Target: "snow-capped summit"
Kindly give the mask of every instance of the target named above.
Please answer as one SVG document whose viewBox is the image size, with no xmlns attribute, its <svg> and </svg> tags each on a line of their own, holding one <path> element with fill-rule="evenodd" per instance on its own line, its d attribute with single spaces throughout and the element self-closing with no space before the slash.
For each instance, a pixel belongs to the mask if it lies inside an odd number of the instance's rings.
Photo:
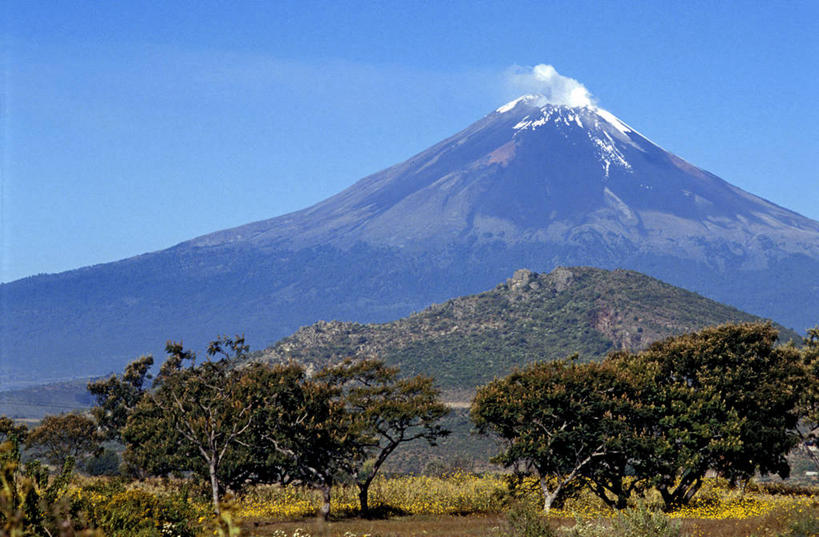
<svg viewBox="0 0 819 537">
<path fill-rule="evenodd" d="M 739 251 L 747 266 L 766 266 L 769 260 L 759 236 L 768 237 L 789 253 L 806 253 L 819 259 L 819 224 L 745 192 L 663 150 L 612 113 L 592 105 L 574 107 L 547 103 L 543 95 L 527 94 L 505 104 L 461 132 L 398 165 L 365 178 L 339 194 L 303 211 L 194 239 L 189 245 L 206 246 L 244 242 L 272 247 L 300 248 L 328 244 L 343 248 L 356 243 L 424 250 L 433 244 L 440 246 L 469 238 L 480 243 L 573 243 L 580 234 L 606 242 L 613 237 L 631 254 L 648 251 L 720 264 L 720 256 L 710 258 L 702 246 L 702 233 L 711 241 L 729 241 L 732 258 Z"/>
<path fill-rule="evenodd" d="M 528 94 L 517 98 L 507 103 L 496 109 L 496 113 L 505 113 L 510 111 L 520 104 L 537 106 L 537 103 L 545 104 L 547 102 L 545 96 L 538 94 Z"/>
<path fill-rule="evenodd" d="M 535 117 L 531 121 L 536 126 L 544 124 L 554 115 L 569 116 L 573 122 L 582 115 L 597 115 L 596 121 L 601 119 L 610 125 L 623 135 L 627 135 L 631 132 L 636 132 L 624 122 L 610 112 L 595 105 L 585 104 L 578 106 L 571 106 L 564 104 L 557 104 L 549 102 L 548 98 L 541 94 L 525 94 L 503 105 L 495 110 L 496 113 L 505 114 L 520 106 L 527 109 L 539 109 L 541 117 Z M 537 114 L 531 113 L 526 119 Z"/>
</svg>

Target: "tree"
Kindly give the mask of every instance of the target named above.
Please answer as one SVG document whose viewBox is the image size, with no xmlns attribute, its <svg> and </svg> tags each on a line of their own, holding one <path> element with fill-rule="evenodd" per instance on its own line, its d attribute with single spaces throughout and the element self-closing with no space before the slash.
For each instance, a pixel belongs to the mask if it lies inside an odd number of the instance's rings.
<svg viewBox="0 0 819 537">
<path fill-rule="evenodd" d="M 306 375 L 304 367 L 296 363 L 271 365 L 259 363 L 251 363 L 241 368 L 241 388 L 236 395 L 250 407 L 253 413 L 250 426 L 243 436 L 241 443 L 228 450 L 222 464 L 223 481 L 229 489 L 237 490 L 248 483 L 280 483 L 284 485 L 300 480 L 300 475 L 295 466 L 292 450 L 292 443 L 300 428 L 304 426 L 304 415 L 310 412 L 310 402 L 305 389 Z"/>
<path fill-rule="evenodd" d="M 87 389 L 95 398 L 97 404 L 90 411 L 107 438 L 121 440 L 121 434 L 129 415 L 134 409 L 145 393 L 146 381 L 152 378 L 149 371 L 154 362 L 153 357 L 149 355 L 141 357 L 127 365 L 121 377 L 113 375 L 109 378 L 90 382 Z"/>
<path fill-rule="evenodd" d="M 806 452 L 818 469 L 819 467 L 819 457 L 814 450 L 819 434 L 819 325 L 808 330 L 807 335 L 803 341 L 803 362 L 807 383 L 807 388 L 803 391 L 799 409 L 800 417 L 800 423 L 796 430 L 803 445 L 807 448 Z"/>
<path fill-rule="evenodd" d="M 241 372 L 232 366 L 249 351 L 243 337 L 230 338 L 225 336 L 210 343 L 207 353 L 209 357 L 219 356 L 217 361 L 208 360 L 197 365 L 195 353 L 185 350 L 181 343 L 168 342 L 165 349 L 169 356 L 161 368 L 153 391 L 145 393 L 144 400 L 127 421 L 124 436 L 129 442 L 129 449 L 137 454 L 131 460 L 145 460 L 164 453 L 145 454 L 144 449 L 157 446 L 166 448 L 167 463 L 175 470 L 197 470 L 196 460 L 204 466 L 211 485 L 213 507 L 216 513 L 220 514 L 220 467 L 229 449 L 237 445 L 250 426 L 253 414 L 251 406 L 241 396 Z M 178 444 L 175 448 L 161 439 L 169 434 L 176 437 Z M 133 444 L 141 438 L 152 440 L 147 446 Z M 183 462 L 182 458 L 193 454 L 196 459 Z"/>
<path fill-rule="evenodd" d="M 97 452 L 100 448 L 101 439 L 94 420 L 81 414 L 64 414 L 57 416 L 46 416 L 39 425 L 30 432 L 27 439 L 27 445 L 53 465 L 62 465 L 69 457 L 79 461 Z"/>
<path fill-rule="evenodd" d="M 255 461 L 257 478 L 277 479 L 281 484 L 298 483 L 317 488 L 322 494 L 321 515 L 326 521 L 329 517 L 332 485 L 340 475 L 351 473 L 353 461 L 361 458 L 361 422 L 350 413 L 341 397 L 341 387 L 317 378 L 308 378 L 302 365 L 291 364 L 271 367 L 259 365 L 251 366 L 244 374 L 259 399 L 254 404 L 257 417 L 251 427 L 249 445 L 252 453 L 248 460 Z"/>
<path fill-rule="evenodd" d="M 573 489 L 580 486 L 584 475 L 592 475 L 601 462 L 612 456 L 621 446 L 617 440 L 626 434 L 629 415 L 629 404 L 618 385 L 618 378 L 615 371 L 601 364 L 578 364 L 564 360 L 547 363 L 537 363 L 497 380 L 479 389 L 472 405 L 471 416 L 479 431 L 495 433 L 505 443 L 505 450 L 492 460 L 508 467 L 521 466 L 537 473 L 544 498 L 544 511 L 560 504 Z"/>
<path fill-rule="evenodd" d="M 357 431 L 362 457 L 352 461 L 351 473 L 359 489 L 360 511 L 365 515 L 369 513 L 368 494 L 371 483 L 387 459 L 400 445 L 418 440 L 425 440 L 431 445 L 435 445 L 438 439 L 446 436 L 450 433 L 440 425 L 440 419 L 450 411 L 440 400 L 440 392 L 434 386 L 432 377 L 418 376 L 408 379 L 398 379 L 399 369 L 387 367 L 383 361 L 375 359 L 359 360 L 348 359 L 336 366 L 330 366 L 317 374 L 317 378 L 342 388 L 344 402 L 353 419 L 358 422 Z"/>
<path fill-rule="evenodd" d="M 154 397 L 144 396 L 130 412 L 121 436 L 125 446 L 122 458 L 128 473 L 140 478 L 151 476 L 165 476 L 171 474 L 180 475 L 184 472 L 193 471 L 208 480 L 207 469 L 201 464 L 199 452 L 185 440 L 175 428 L 169 426 L 166 411 Z"/>
<path fill-rule="evenodd" d="M 650 450 L 646 452 L 638 470 L 644 477 L 652 479 L 668 508 L 688 503 L 698 491 L 708 470 L 712 469 L 734 482 L 750 478 L 754 473 L 788 475 L 789 469 L 785 456 L 797 441 L 794 430 L 798 419 L 797 404 L 805 387 L 805 374 L 800 362 L 800 353 L 793 347 L 776 347 L 777 331 L 769 324 L 727 324 L 664 340 L 637 354 L 621 353 L 610 358 L 612 365 L 623 367 L 639 380 L 634 398 L 651 411 L 654 426 L 648 431 Z"/>
<path fill-rule="evenodd" d="M 22 443 L 26 441 L 28 433 L 28 428 L 23 424 L 17 424 L 11 419 L 6 416 L 0 416 L 0 443 L 2 443 L 10 440 L 15 442 Z"/>
</svg>

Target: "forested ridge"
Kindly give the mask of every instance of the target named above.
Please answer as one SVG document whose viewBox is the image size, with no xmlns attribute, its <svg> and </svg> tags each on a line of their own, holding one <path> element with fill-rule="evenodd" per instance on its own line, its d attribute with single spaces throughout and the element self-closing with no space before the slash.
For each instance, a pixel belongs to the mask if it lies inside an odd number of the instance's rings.
<svg viewBox="0 0 819 537">
<path fill-rule="evenodd" d="M 639 350 L 662 338 L 722 323 L 760 321 L 757 317 L 634 271 L 620 270 L 611 271 L 587 267 L 561 267 L 546 275 L 520 269 L 513 277 L 484 293 L 452 299 L 396 321 L 380 324 L 321 322 L 304 327 L 265 350 L 250 355 L 250 360 L 279 363 L 293 359 L 313 367 L 320 367 L 347 357 L 378 356 L 408 374 L 433 373 L 440 387 L 466 400 L 475 387 L 526 363 L 560 358 L 576 353 L 581 361 L 599 360 L 612 350 Z M 798 334 L 779 325 L 781 339 L 799 341 Z"/>
</svg>

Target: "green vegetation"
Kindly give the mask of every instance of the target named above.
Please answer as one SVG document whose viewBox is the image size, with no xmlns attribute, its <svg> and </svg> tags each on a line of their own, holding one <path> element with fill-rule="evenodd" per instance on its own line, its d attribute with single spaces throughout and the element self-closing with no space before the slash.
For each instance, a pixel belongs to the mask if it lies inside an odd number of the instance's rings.
<svg viewBox="0 0 819 537">
<path fill-rule="evenodd" d="M 42 457 L 49 463 L 56 466 L 60 465 L 69 458 L 75 461 L 83 461 L 92 455 L 100 449 L 100 438 L 95 421 L 87 416 L 76 414 L 64 414 L 57 416 L 46 416 L 39 425 L 27 435 L 26 444 L 36 455 Z"/>
<path fill-rule="evenodd" d="M 624 472 L 620 455 L 629 449 L 628 440 L 630 413 L 630 388 L 614 369 L 597 363 L 579 364 L 556 361 L 535 364 L 489 384 L 479 390 L 472 407 L 473 418 L 480 431 L 493 433 L 505 441 L 506 449 L 494 459 L 507 467 L 522 467 L 537 474 L 544 501 L 543 509 L 548 512 L 552 506 L 561 507 L 560 502 L 584 484 L 585 479 L 595 478 L 604 467 L 611 472 Z M 630 489 L 618 495 L 617 507 L 624 508 Z"/>
<path fill-rule="evenodd" d="M 252 523 L 317 515 L 326 521 L 348 517 L 436 516 L 508 513 L 505 532 L 528 537 L 560 535 L 630 537 L 675 537 L 693 534 L 686 520 L 752 520 L 767 524 L 767 535 L 812 535 L 816 528 L 816 489 L 749 483 L 755 475 L 788 474 L 787 453 L 812 435 L 816 404 L 816 331 L 811 331 L 802 349 L 790 344 L 776 346 L 777 330 L 769 323 L 727 324 L 654 342 L 643 350 L 611 352 L 602 362 L 581 362 L 578 358 L 534 363 L 479 388 L 470 413 L 479 429 L 504 441 L 496 461 L 513 470 L 507 476 L 449 472 L 459 461 L 429 461 L 429 476 L 385 476 L 386 459 L 402 456 L 408 444 L 448 442 L 450 412 L 429 376 L 404 377 L 379 359 L 349 359 L 312 371 L 294 362 L 273 365 L 246 360 L 248 348 L 242 337 L 221 337 L 211 343 L 204 361 L 178 343 L 167 343 L 169 357 L 148 389 L 150 358 L 143 357 L 128 366 L 122 375 L 90 384 L 98 403 L 91 417 L 72 413 L 48 417 L 34 430 L 0 417 L 0 522 L 4 536 L 88 534 L 191 537 L 205 533 L 237 536 Z M 124 442 L 123 469 L 132 478 L 79 478 L 73 472 L 76 459 L 87 472 L 96 467 L 111 469 L 117 456 L 100 445 L 104 439 Z M 773 516 L 793 520 L 772 525 L 764 521 Z"/>
<path fill-rule="evenodd" d="M 647 508 L 644 504 L 640 504 L 636 507 L 628 508 L 619 512 L 608 523 L 598 521 L 578 519 L 573 527 L 565 533 L 565 537 L 681 537 L 681 525 L 678 520 L 674 520 L 661 512 Z"/>
<path fill-rule="evenodd" d="M 123 375 L 89 385 L 100 403 L 93 413 L 101 422 L 110 437 L 125 441 L 124 459 L 135 475 L 161 475 L 192 472 L 208 481 L 214 513 L 221 516 L 221 499 L 226 491 L 239 491 L 255 483 L 300 483 L 319 489 L 323 495 L 322 515 L 326 518 L 330 512 L 332 486 L 340 476 L 348 476 L 359 487 L 360 512 L 367 514 L 369 487 L 383 465 L 399 446 L 421 439 L 431 443 L 449 433 L 438 422 L 448 413 L 429 377 L 399 378 L 397 368 L 388 368 L 379 360 L 348 361 L 326 368 L 309 377 L 303 366 L 294 363 L 271 366 L 259 363 L 237 367 L 248 350 L 243 337 L 221 337 L 209 344 L 207 361 L 197 364 L 195 354 L 178 343 L 168 342 L 166 359 L 151 390 L 142 389 L 151 359 L 143 357 L 127 367 Z"/>
<path fill-rule="evenodd" d="M 818 381 L 804 366 L 802 353 L 792 346 L 775 347 L 778 332 L 769 324 L 729 324 L 659 341 L 640 353 L 621 352 L 612 354 L 602 363 L 577 364 L 560 361 L 533 365 L 479 389 L 471 412 L 479 430 L 492 432 L 505 441 L 505 450 L 495 459 L 506 466 L 533 471 L 540 481 L 546 511 L 586 483 L 601 499 L 613 507 L 624 508 L 632 494 L 650 485 L 658 489 L 667 510 L 689 504 L 701 487 L 707 471 L 715 471 L 734 483 L 748 481 L 755 473 L 788 476 L 787 453 L 798 444 L 797 428 L 803 395 Z"/>
<path fill-rule="evenodd" d="M 616 350 L 639 350 L 660 339 L 727 322 L 759 322 L 759 318 L 633 271 L 573 267 L 557 269 L 550 274 L 538 274 L 523 270 L 496 288 L 480 294 L 453 299 L 402 319 L 384 324 L 321 322 L 303 328 L 264 351 L 251 355 L 251 359 L 282 364 L 292 359 L 319 368 L 349 357 L 378 356 L 410 376 L 435 371 L 436 381 L 448 394 L 449 399 L 466 400 L 471 398 L 474 388 L 532 362 L 553 360 L 576 354 L 582 362 L 602 359 L 608 352 Z M 797 333 L 779 328 L 783 340 L 799 340 Z"/>
<path fill-rule="evenodd" d="M 365 516 L 369 515 L 368 499 L 370 486 L 387 459 L 402 445 L 418 440 L 426 440 L 429 445 L 435 445 L 439 439 L 447 436 L 450 432 L 440 424 L 440 420 L 449 413 L 449 409 L 439 400 L 439 392 L 434 386 L 432 377 L 417 376 L 411 379 L 398 379 L 398 368 L 388 368 L 380 360 L 348 360 L 336 366 L 331 366 L 319 372 L 316 378 L 342 389 L 347 408 L 359 426 L 358 447 L 364 455 L 356 459 L 350 459 L 348 470 L 359 491 L 360 513 Z"/>
</svg>

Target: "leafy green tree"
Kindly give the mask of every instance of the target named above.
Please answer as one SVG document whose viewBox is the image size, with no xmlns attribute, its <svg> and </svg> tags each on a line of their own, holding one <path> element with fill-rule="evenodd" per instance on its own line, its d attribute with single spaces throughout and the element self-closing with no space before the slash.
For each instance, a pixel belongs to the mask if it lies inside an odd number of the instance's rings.
<svg viewBox="0 0 819 537">
<path fill-rule="evenodd" d="M 607 433 L 608 448 L 605 454 L 583 469 L 582 474 L 593 492 L 610 507 L 624 510 L 628 505 L 628 499 L 636 492 L 642 492 L 649 483 L 648 472 L 645 468 L 652 455 L 654 444 L 651 434 L 655 426 L 653 409 L 634 396 L 639 392 L 639 379 L 634 377 L 631 372 L 612 366 L 611 362 L 604 362 L 601 368 L 588 374 L 599 377 L 602 389 L 608 386 L 608 392 L 610 411 L 624 418 L 614 427 L 610 427 Z"/>
<path fill-rule="evenodd" d="M 356 429 L 362 457 L 357 460 L 351 460 L 351 473 L 358 487 L 361 513 L 365 515 L 369 513 L 368 494 L 371 483 L 387 459 L 400 445 L 418 440 L 424 440 L 434 446 L 437 440 L 450 434 L 439 422 L 450 410 L 440 401 L 440 393 L 431 377 L 418 376 L 404 380 L 398 377 L 399 369 L 387 367 L 383 361 L 375 359 L 359 360 L 348 359 L 336 366 L 330 366 L 317 374 L 317 378 L 342 388 L 341 394 L 352 418 L 358 422 Z"/>
<path fill-rule="evenodd" d="M 341 397 L 341 388 L 326 381 L 307 377 L 302 366 L 291 364 L 272 367 L 256 366 L 245 373 L 250 386 L 256 386 L 255 393 L 262 398 L 254 404 L 257 418 L 251 428 L 252 461 L 263 467 L 256 473 L 261 477 L 274 478 L 283 484 L 299 483 L 316 488 L 323 494 L 320 514 L 325 520 L 329 518 L 332 485 L 341 475 L 351 473 L 354 462 L 362 457 L 361 424 L 349 411 Z"/>
<path fill-rule="evenodd" d="M 803 339 L 803 362 L 807 379 L 807 388 L 803 391 L 800 403 L 800 422 L 797 431 L 808 455 L 819 469 L 819 454 L 809 447 L 814 447 L 819 437 L 819 325 L 808 330 L 807 336 Z"/>
<path fill-rule="evenodd" d="M 125 426 L 128 417 L 145 393 L 147 381 L 151 379 L 149 371 L 154 362 L 153 357 L 149 355 L 141 357 L 127 365 L 121 377 L 114 375 L 109 378 L 90 382 L 87 389 L 95 398 L 97 404 L 90 411 L 108 439 L 114 439 L 121 440 L 121 433 Z"/>
<path fill-rule="evenodd" d="M 195 472 L 207 479 L 207 471 L 200 462 L 200 455 L 180 434 L 176 429 L 168 426 L 167 414 L 161 406 L 161 401 L 152 397 L 144 396 L 130 413 L 122 434 L 125 449 L 122 456 L 126 472 L 138 478 L 153 476 L 180 475 L 184 472 Z"/>
<path fill-rule="evenodd" d="M 195 354 L 184 349 L 181 343 L 170 342 L 165 346 L 169 357 L 162 366 L 152 391 L 147 392 L 128 420 L 123 435 L 129 443 L 130 460 L 139 462 L 157 458 L 169 468 L 177 471 L 205 469 L 211 486 L 213 506 L 216 513 L 220 513 L 220 488 L 221 465 L 228 451 L 240 442 L 242 436 L 250 426 L 253 414 L 250 404 L 241 397 L 241 372 L 233 367 L 234 363 L 246 354 L 248 349 L 243 337 L 221 337 L 210 344 L 207 352 L 209 357 L 219 357 L 216 361 L 207 360 L 200 364 L 195 364 Z M 162 448 L 160 452 L 145 452 L 156 447 Z M 144 444 L 134 444 L 141 439 L 149 440 Z M 176 447 L 168 443 L 170 439 L 176 440 Z"/>
<path fill-rule="evenodd" d="M 622 447 L 619 439 L 628 434 L 629 403 L 618 386 L 618 378 L 614 370 L 600 364 L 580 364 L 564 361 L 537 363 L 497 380 L 479 389 L 472 406 L 471 416 L 479 431 L 495 433 L 504 443 L 506 449 L 493 460 L 509 467 L 520 467 L 537 472 L 544 497 L 544 511 L 557 506 L 574 490 L 582 484 L 584 475 L 592 475 L 595 468 Z"/>
<path fill-rule="evenodd" d="M 310 401 L 305 389 L 307 378 L 304 367 L 295 363 L 271 365 L 258 363 L 252 363 L 242 367 L 240 374 L 240 388 L 235 395 L 252 409 L 253 414 L 250 426 L 244 435 L 242 442 L 228 450 L 222 464 L 223 481 L 229 489 L 237 490 L 248 483 L 280 483 L 284 485 L 299 480 L 299 473 L 294 466 L 292 441 L 300 427 L 305 427 L 305 413 L 309 412 Z"/>
<path fill-rule="evenodd" d="M 799 352 L 793 346 L 776 347 L 777 331 L 769 324 L 727 324 L 664 340 L 637 354 L 622 353 L 609 359 L 613 366 L 626 368 L 638 381 L 633 385 L 639 387 L 632 397 L 652 413 L 653 428 L 648 431 L 651 450 L 645 453 L 638 470 L 644 477 L 652 479 L 668 508 L 688 503 L 701 487 L 706 472 L 711 469 L 733 481 L 747 480 L 756 473 L 776 473 L 786 478 L 789 469 L 785 456 L 797 442 L 795 431 L 798 418 L 798 404 L 806 383 Z"/>
<path fill-rule="evenodd" d="M 23 424 L 17 424 L 11 419 L 6 416 L 0 416 L 0 443 L 4 442 L 8 440 L 13 440 L 19 443 L 23 443 L 26 441 L 28 433 L 28 428 Z"/>
<path fill-rule="evenodd" d="M 34 452 L 43 457 L 50 463 L 56 466 L 62 465 L 67 459 L 82 460 L 98 451 L 101 446 L 101 439 L 95 421 L 87 416 L 72 413 L 55 416 L 46 416 L 37 427 L 32 430 L 28 436 L 26 443 Z"/>
</svg>

